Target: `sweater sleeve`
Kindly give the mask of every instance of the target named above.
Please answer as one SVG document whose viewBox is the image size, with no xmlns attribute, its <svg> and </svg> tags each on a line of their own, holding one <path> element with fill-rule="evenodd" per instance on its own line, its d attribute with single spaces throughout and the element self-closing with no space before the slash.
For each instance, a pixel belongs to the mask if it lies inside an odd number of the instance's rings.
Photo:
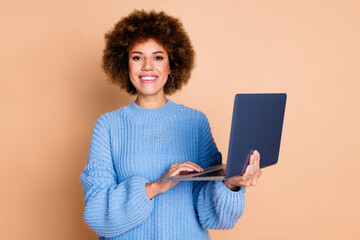
<svg viewBox="0 0 360 240">
<path fill-rule="evenodd" d="M 194 183 L 193 195 L 195 208 L 200 222 L 203 228 L 208 229 L 229 229 L 233 228 L 243 213 L 245 202 L 244 194 L 246 189 L 242 187 L 237 191 L 232 191 L 226 187 L 223 181 L 200 181 Z M 218 150 L 212 136 L 210 127 L 207 119 L 204 114 L 200 123 L 199 138 L 198 161 L 202 167 L 205 167 L 217 164 L 221 164 L 221 155 Z"/>
<path fill-rule="evenodd" d="M 118 183 L 116 173 L 113 164 L 110 143 L 110 134 L 105 113 L 98 119 L 93 130 L 89 154 L 89 158 L 81 177 L 85 201 L 84 220 L 99 236 L 108 237 L 115 237 L 139 225 L 149 217 L 153 208 L 153 201 L 148 199 L 145 190 L 146 179 L 141 177 L 132 177 L 123 181 Z"/>
</svg>

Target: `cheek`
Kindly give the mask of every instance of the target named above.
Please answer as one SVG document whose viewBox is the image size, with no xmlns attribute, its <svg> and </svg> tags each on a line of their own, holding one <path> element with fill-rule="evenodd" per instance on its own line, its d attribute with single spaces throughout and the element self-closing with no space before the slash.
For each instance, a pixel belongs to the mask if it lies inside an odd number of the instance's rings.
<svg viewBox="0 0 360 240">
<path fill-rule="evenodd" d="M 161 70 L 164 75 L 169 75 L 171 71 L 170 72 L 170 68 L 169 64 L 165 64 L 161 66 Z"/>
<path fill-rule="evenodd" d="M 128 72 L 129 78 L 132 84 L 133 84 L 136 82 L 136 78 L 137 74 L 136 76 L 136 71 L 134 71 L 134 69 L 129 66 Z"/>
<path fill-rule="evenodd" d="M 129 60 L 128 63 L 129 74 L 130 72 L 134 72 L 134 73 L 140 69 L 141 69 L 141 63 L 137 61 L 135 61 Z"/>
<path fill-rule="evenodd" d="M 132 64 L 129 63 L 128 69 L 129 75 L 132 75 L 134 71 L 134 69 L 132 65 Z"/>
</svg>

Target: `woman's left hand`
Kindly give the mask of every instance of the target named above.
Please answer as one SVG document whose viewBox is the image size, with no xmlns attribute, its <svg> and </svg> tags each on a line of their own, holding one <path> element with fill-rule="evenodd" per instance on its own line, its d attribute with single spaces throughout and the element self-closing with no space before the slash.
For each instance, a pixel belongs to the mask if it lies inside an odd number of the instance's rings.
<svg viewBox="0 0 360 240">
<path fill-rule="evenodd" d="M 234 176 L 225 180 L 224 179 L 224 183 L 230 190 L 234 190 L 240 187 L 246 187 L 255 186 L 257 183 L 259 178 L 262 174 L 262 172 L 260 168 L 260 156 L 259 152 L 255 150 L 251 156 L 250 158 L 250 162 L 246 169 L 245 174 L 241 175 Z"/>
</svg>

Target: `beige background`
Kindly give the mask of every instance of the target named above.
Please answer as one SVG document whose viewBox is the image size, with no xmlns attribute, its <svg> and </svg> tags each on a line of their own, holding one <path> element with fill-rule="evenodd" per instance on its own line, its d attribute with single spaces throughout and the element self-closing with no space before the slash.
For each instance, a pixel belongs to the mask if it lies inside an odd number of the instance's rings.
<svg viewBox="0 0 360 240">
<path fill-rule="evenodd" d="M 173 15 L 181 18 L 194 44 L 197 54 L 197 67 L 188 86 L 170 98 L 175 101 L 201 110 L 208 116 L 217 145 L 226 158 L 234 93 L 286 92 L 288 96 L 279 164 L 266 169 L 258 186 L 247 190 L 245 213 L 232 231 L 211 231 L 212 239 L 359 239 L 360 209 L 359 167 L 360 101 L 360 2 L 356 0 L 296 0 L 187 1 L 72 1 L 21 1 L 1 0 L 0 5 L 0 87 L 0 225 L 1 239 L 97 239 L 96 235 L 82 221 L 83 197 L 79 178 L 87 159 L 92 128 L 100 114 L 119 108 L 131 102 L 133 98 L 106 82 L 106 77 L 99 66 L 104 44 L 103 36 L 120 17 L 137 8 L 164 10 Z"/>
</svg>

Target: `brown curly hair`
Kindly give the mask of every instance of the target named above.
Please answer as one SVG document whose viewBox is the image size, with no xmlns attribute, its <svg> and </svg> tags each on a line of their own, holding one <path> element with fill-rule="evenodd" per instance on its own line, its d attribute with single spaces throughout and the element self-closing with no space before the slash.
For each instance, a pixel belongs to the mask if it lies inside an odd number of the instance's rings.
<svg viewBox="0 0 360 240">
<path fill-rule="evenodd" d="M 112 83 L 119 84 L 121 88 L 133 95 L 136 94 L 136 90 L 129 78 L 128 53 L 131 48 L 136 44 L 151 38 L 155 40 L 164 47 L 168 54 L 171 74 L 164 87 L 164 92 L 169 95 L 182 88 L 188 81 L 195 64 L 195 53 L 188 35 L 185 31 L 180 20 L 168 15 L 164 12 L 155 12 L 154 10 L 147 12 L 143 10 L 135 10 L 115 24 L 114 29 L 105 34 L 105 39 L 106 45 L 103 53 L 102 66 L 109 79 Z"/>
</svg>

